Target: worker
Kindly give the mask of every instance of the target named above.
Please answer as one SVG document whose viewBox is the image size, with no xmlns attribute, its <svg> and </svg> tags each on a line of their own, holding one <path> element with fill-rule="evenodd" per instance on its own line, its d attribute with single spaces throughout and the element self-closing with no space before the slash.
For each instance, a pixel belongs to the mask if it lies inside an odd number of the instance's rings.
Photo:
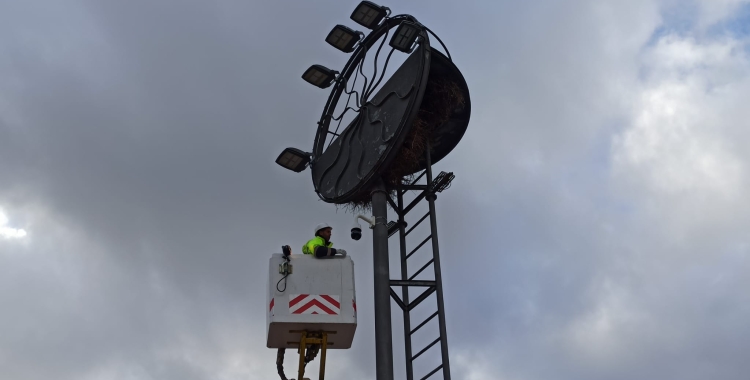
<svg viewBox="0 0 750 380">
<path fill-rule="evenodd" d="M 316 226 L 314 230 L 314 237 L 303 246 L 302 251 L 305 254 L 313 255 L 317 258 L 324 258 L 333 257 L 337 255 L 344 257 L 347 255 L 345 250 L 332 248 L 333 244 L 330 240 L 332 232 L 332 227 L 324 222 Z"/>
</svg>

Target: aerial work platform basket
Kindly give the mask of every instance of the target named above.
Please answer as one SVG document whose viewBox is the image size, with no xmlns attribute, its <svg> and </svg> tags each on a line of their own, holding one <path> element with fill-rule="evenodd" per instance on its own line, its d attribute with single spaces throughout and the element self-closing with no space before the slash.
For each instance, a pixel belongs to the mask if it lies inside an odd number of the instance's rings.
<svg viewBox="0 0 750 380">
<path fill-rule="evenodd" d="M 290 255 L 288 263 L 283 254 L 273 254 L 269 261 L 269 274 L 267 306 L 267 348 L 299 348 L 303 332 L 327 333 L 327 349 L 346 349 L 351 347 L 357 323 L 354 277 L 354 264 L 350 257 L 338 257 L 318 259 L 310 255 Z"/>
</svg>

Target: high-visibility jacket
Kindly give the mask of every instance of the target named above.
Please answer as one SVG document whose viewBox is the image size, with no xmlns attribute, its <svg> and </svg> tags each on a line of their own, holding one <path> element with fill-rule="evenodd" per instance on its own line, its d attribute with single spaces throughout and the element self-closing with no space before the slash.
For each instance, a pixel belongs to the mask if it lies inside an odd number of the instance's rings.
<svg viewBox="0 0 750 380">
<path fill-rule="evenodd" d="M 333 242 L 326 243 L 323 238 L 319 236 L 315 236 L 315 237 L 307 242 L 302 248 L 302 252 L 305 254 L 314 255 L 316 248 L 320 246 L 328 247 L 329 248 L 333 246 Z"/>
</svg>

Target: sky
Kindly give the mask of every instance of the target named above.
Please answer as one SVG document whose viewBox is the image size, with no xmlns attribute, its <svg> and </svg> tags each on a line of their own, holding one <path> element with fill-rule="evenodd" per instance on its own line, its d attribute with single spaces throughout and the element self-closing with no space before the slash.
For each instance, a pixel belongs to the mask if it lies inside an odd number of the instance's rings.
<svg viewBox="0 0 750 380">
<path fill-rule="evenodd" d="M 0 0 L 0 368 L 4 380 L 276 379 L 276 350 L 265 348 L 265 307 L 268 258 L 286 243 L 298 251 L 319 222 L 332 224 L 334 246 L 346 249 L 355 262 L 359 319 L 352 349 L 328 352 L 328 379 L 374 379 L 374 329 L 372 295 L 372 240 L 367 230 L 357 243 L 348 237 L 352 214 L 316 198 L 308 171 L 297 175 L 273 163 L 287 145 L 309 150 L 328 93 L 307 84 L 299 77 L 311 63 L 341 68 L 348 57 L 323 42 L 330 28 L 339 23 L 361 30 L 349 17 L 357 1 L 205 1 Z M 454 379 L 540 380 L 545 379 L 745 379 L 750 371 L 750 234 L 750 149 L 750 2 L 742 0 L 523 1 L 462 2 L 416 0 L 387 4 L 395 14 L 410 13 L 442 37 L 471 91 L 472 115 L 465 137 L 452 153 L 434 167 L 457 175 L 452 187 L 438 196 L 437 209 L 451 368 Z M 396 378 L 404 379 L 402 340 L 394 338 Z M 401 321 L 394 312 L 395 335 Z M 398 255 L 391 249 L 392 271 Z"/>
</svg>

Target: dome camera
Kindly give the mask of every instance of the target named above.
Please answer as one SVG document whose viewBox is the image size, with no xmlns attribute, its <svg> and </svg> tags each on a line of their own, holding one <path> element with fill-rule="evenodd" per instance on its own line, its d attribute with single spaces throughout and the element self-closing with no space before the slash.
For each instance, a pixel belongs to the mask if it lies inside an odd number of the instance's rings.
<svg viewBox="0 0 750 380">
<path fill-rule="evenodd" d="M 354 223 L 351 229 L 351 238 L 354 240 L 360 240 L 362 235 L 362 230 L 360 224 L 358 223 L 358 219 L 361 219 L 367 222 L 371 229 L 374 225 L 374 221 L 372 219 L 360 214 L 355 216 Z"/>
<path fill-rule="evenodd" d="M 361 228 L 358 226 L 351 228 L 351 238 L 354 240 L 360 240 L 362 233 Z"/>
</svg>

